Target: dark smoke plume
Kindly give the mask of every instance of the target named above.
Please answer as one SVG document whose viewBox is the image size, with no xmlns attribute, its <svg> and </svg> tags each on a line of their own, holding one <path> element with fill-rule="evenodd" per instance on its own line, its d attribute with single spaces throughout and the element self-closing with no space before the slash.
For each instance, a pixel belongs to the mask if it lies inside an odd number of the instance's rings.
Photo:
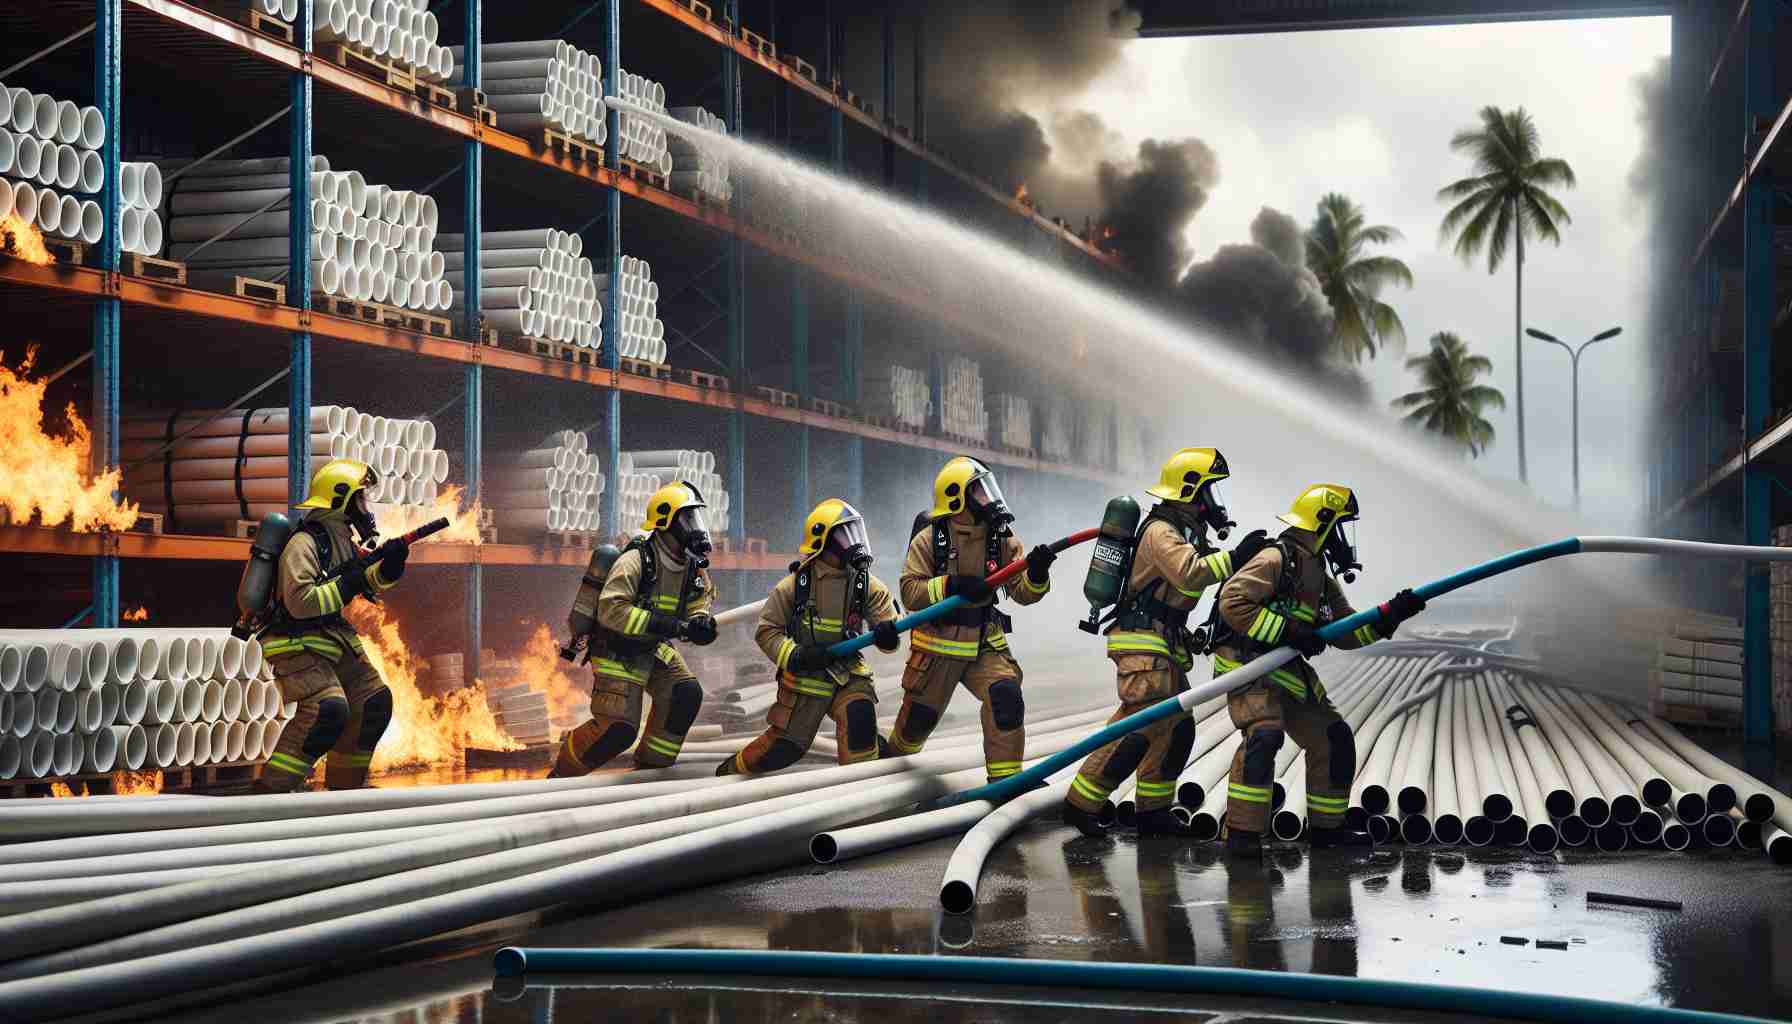
<svg viewBox="0 0 1792 1024">
<path fill-rule="evenodd" d="M 1677 212 L 1691 161 L 1683 140 L 1685 134 L 1674 129 L 1685 121 L 1673 108 L 1669 59 L 1664 57 L 1652 68 L 1632 79 L 1639 103 L 1638 122 L 1642 130 L 1642 144 L 1627 177 L 1632 199 L 1640 208 L 1648 224 L 1649 309 L 1645 340 L 1655 351 L 1654 362 L 1666 364 L 1675 325 L 1675 299 L 1680 294 L 1679 279 L 1684 273 L 1682 262 L 1694 246 L 1696 228 Z"/>
<path fill-rule="evenodd" d="M 1097 175 L 1101 204 L 1101 223 L 1114 233 L 1101 243 L 1119 253 L 1139 275 L 1158 287 L 1169 288 L 1189 260 L 1184 230 L 1206 201 L 1219 176 L 1218 159 L 1211 148 L 1197 139 L 1169 142 L 1146 141 L 1140 144 L 1137 160 L 1124 165 L 1103 161 Z"/>
</svg>

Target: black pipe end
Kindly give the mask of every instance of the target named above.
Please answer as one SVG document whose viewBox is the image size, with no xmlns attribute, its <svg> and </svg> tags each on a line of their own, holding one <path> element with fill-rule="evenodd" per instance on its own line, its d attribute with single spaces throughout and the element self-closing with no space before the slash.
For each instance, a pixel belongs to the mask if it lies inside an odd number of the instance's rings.
<svg viewBox="0 0 1792 1024">
<path fill-rule="evenodd" d="M 1592 829 L 1583 819 L 1576 815 L 1571 815 L 1558 819 L 1556 825 L 1562 844 L 1572 847 L 1582 847 L 1591 839 Z"/>
<path fill-rule="evenodd" d="M 1528 830 L 1526 838 L 1526 845 L 1535 852 L 1542 853 L 1550 853 L 1557 849 L 1560 844 L 1560 837 L 1556 828 L 1548 824 L 1537 824 Z"/>
<path fill-rule="evenodd" d="M 1630 827 L 1632 838 L 1640 844 L 1650 844 L 1660 841 L 1663 830 L 1663 822 L 1658 813 L 1650 812 L 1640 814 Z"/>
<path fill-rule="evenodd" d="M 1463 832 L 1463 839 L 1472 847 L 1483 847 L 1488 845 L 1494 840 L 1497 830 L 1495 823 L 1483 815 L 1476 815 L 1471 817 L 1464 823 Z"/>
<path fill-rule="evenodd" d="M 1420 813 L 1410 813 L 1400 820 L 1400 836 L 1406 844 L 1415 846 L 1428 844 L 1432 839 L 1434 830 L 1430 820 Z"/>
<path fill-rule="evenodd" d="M 1176 795 L 1177 803 L 1191 810 L 1197 810 L 1205 803 L 1205 789 L 1197 783 L 1191 782 L 1184 782 L 1178 786 Z"/>
<path fill-rule="evenodd" d="M 1367 830 L 1373 842 L 1378 845 L 1387 843 L 1396 830 L 1397 823 L 1387 816 L 1378 814 L 1369 817 Z"/>
<path fill-rule="evenodd" d="M 1622 852 L 1629 846 L 1629 832 L 1624 826 L 1614 823 L 1609 823 L 1595 830 L 1594 835 L 1595 845 L 1600 851 L 1610 853 Z"/>
<path fill-rule="evenodd" d="M 1362 795 L 1362 806 L 1371 815 L 1382 815 L 1387 811 L 1391 803 L 1389 795 L 1385 787 L 1372 784 L 1364 788 Z"/>
<path fill-rule="evenodd" d="M 1692 793 L 1685 793 L 1674 803 L 1674 813 L 1681 823 L 1689 825 L 1701 822 L 1705 819 L 1707 807 L 1705 797 Z"/>
<path fill-rule="evenodd" d="M 1682 824 L 1675 822 L 1664 826 L 1661 836 L 1661 841 L 1666 848 L 1676 852 L 1685 850 L 1691 843 L 1692 833 Z"/>
<path fill-rule="evenodd" d="M 1280 781 L 1272 783 L 1272 809 L 1278 809 L 1285 805 L 1286 801 L 1286 789 Z"/>
<path fill-rule="evenodd" d="M 1519 846 L 1525 844 L 1528 830 L 1527 824 L 1522 816 L 1512 815 L 1496 824 L 1495 841 L 1505 846 Z"/>
<path fill-rule="evenodd" d="M 1581 820 L 1590 828 L 1597 829 L 1607 824 L 1611 818 L 1611 807 L 1602 797 L 1590 796 L 1580 802 L 1578 813 Z"/>
<path fill-rule="evenodd" d="M 1745 816 L 1749 821 L 1758 823 L 1770 820 L 1774 816 L 1775 807 L 1773 798 L 1763 793 L 1756 792 L 1750 795 L 1744 803 L 1743 808 Z"/>
<path fill-rule="evenodd" d="M 1632 795 L 1624 794 L 1613 799 L 1611 803 L 1611 822 L 1623 826 L 1630 826 L 1636 822 L 1642 811 L 1642 802 Z"/>
<path fill-rule="evenodd" d="M 1725 783 L 1717 782 L 1707 789 L 1706 798 L 1706 811 L 1708 815 L 1723 815 L 1736 806 L 1736 795 L 1733 787 Z"/>
<path fill-rule="evenodd" d="M 1415 786 L 1405 786 L 1399 792 L 1396 799 L 1397 806 L 1402 813 L 1408 815 L 1418 814 L 1424 811 L 1427 805 L 1427 799 L 1425 791 Z"/>
<path fill-rule="evenodd" d="M 1462 820 L 1458 815 L 1450 814 L 1443 814 L 1438 816 L 1432 824 L 1433 839 L 1437 842 L 1444 845 L 1459 845 L 1464 839 L 1464 825 Z"/>
<path fill-rule="evenodd" d="M 502 947 L 494 954 L 493 963 L 494 974 L 501 977 L 519 977 L 527 972 L 527 958 L 525 950 L 515 947 Z"/>
<path fill-rule="evenodd" d="M 975 892 L 969 884 L 959 880 L 953 880 L 941 888 L 940 897 L 942 908 L 948 913 L 957 915 L 968 914 L 975 906 Z"/>
<path fill-rule="evenodd" d="M 1705 819 L 1701 826 L 1701 832 L 1704 840 L 1712 846 L 1719 847 L 1731 845 L 1736 839 L 1737 831 L 1734 821 L 1726 814 L 1712 814 Z"/>
<path fill-rule="evenodd" d="M 1105 829 L 1111 829 L 1117 823 L 1117 809 L 1111 801 L 1104 801 L 1096 813 L 1096 821 L 1099 826 Z"/>
<path fill-rule="evenodd" d="M 1663 805 L 1671 801 L 1671 788 L 1664 778 L 1655 777 L 1645 781 L 1642 788 L 1643 801 L 1651 805 Z"/>
<path fill-rule="evenodd" d="M 1769 845 L 1767 852 L 1772 862 L 1778 865 L 1785 865 L 1792 864 L 1792 837 L 1782 832 L 1773 839 Z"/>
<path fill-rule="evenodd" d="M 1545 797 L 1545 808 L 1549 816 L 1553 818 L 1565 818 L 1575 813 L 1575 803 L 1573 795 L 1565 789 L 1556 789 L 1549 792 Z"/>
<path fill-rule="evenodd" d="M 1121 801 L 1116 807 L 1115 814 L 1115 820 L 1119 826 L 1129 828 L 1136 826 L 1137 814 L 1135 801 L 1129 799 Z"/>
<path fill-rule="evenodd" d="M 1216 817 L 1210 814 L 1196 813 L 1191 816 L 1190 824 L 1193 831 L 1193 837 L 1198 841 L 1206 842 L 1217 839 L 1219 834 L 1219 823 Z"/>
<path fill-rule="evenodd" d="M 1290 842 L 1297 840 L 1303 830 L 1303 823 L 1299 815 L 1287 809 L 1283 809 L 1275 812 L 1272 817 L 1271 828 L 1273 834 L 1280 840 Z"/>
<path fill-rule="evenodd" d="M 837 842 L 830 833 L 820 833 L 812 837 L 810 845 L 810 853 L 815 863 L 822 864 L 830 864 L 834 862 L 838 853 Z"/>
<path fill-rule="evenodd" d="M 1482 812 L 1495 826 L 1511 818 L 1514 809 L 1510 798 L 1502 794 L 1492 793 L 1484 798 Z"/>
<path fill-rule="evenodd" d="M 1362 806 L 1351 806 L 1346 809 L 1345 820 L 1346 827 L 1354 831 L 1367 831 L 1368 813 Z"/>
<path fill-rule="evenodd" d="M 1747 850 L 1760 850 L 1762 845 L 1762 823 L 1754 821 L 1745 820 L 1736 824 L 1736 845 Z"/>
</svg>

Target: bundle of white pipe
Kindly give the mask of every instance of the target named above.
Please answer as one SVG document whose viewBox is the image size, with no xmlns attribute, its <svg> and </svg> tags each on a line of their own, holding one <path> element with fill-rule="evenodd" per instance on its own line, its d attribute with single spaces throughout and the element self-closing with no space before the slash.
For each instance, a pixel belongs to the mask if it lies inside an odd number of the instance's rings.
<svg viewBox="0 0 1792 1024">
<path fill-rule="evenodd" d="M 484 232 L 481 237 L 480 251 L 481 308 L 487 325 L 506 332 L 594 349 L 601 345 L 603 308 L 598 295 L 598 283 L 591 261 L 582 255 L 583 243 L 579 235 L 549 228 L 545 229 Z M 437 238 L 454 285 L 452 310 L 458 315 L 465 312 L 464 275 L 466 260 L 464 235 L 446 234 Z"/>
<path fill-rule="evenodd" d="M 1011 394 L 996 394 L 993 399 L 996 410 L 996 443 L 1014 448 L 1030 449 L 1034 446 L 1033 431 L 1033 416 L 1031 404 L 1025 397 Z"/>
<path fill-rule="evenodd" d="M 652 265 L 646 260 L 624 255 L 619 273 L 600 275 L 596 278 L 597 288 L 604 301 L 615 305 L 619 337 L 613 340 L 619 357 L 663 364 L 669 348 L 664 340 L 665 328 L 657 316 L 658 284 L 652 280 Z"/>
<path fill-rule="evenodd" d="M 429 195 L 368 183 L 358 171 L 332 171 L 327 158 L 319 156 L 312 163 L 309 250 L 314 289 L 323 294 L 419 311 L 440 312 L 452 307 L 452 289 L 445 279 L 446 262 L 435 246 L 439 217 L 436 201 Z M 237 275 L 284 281 L 290 266 L 289 160 L 281 159 L 211 161 L 185 171 L 166 194 L 170 258 L 189 263 L 189 280 L 205 288 L 229 288 Z M 184 165 L 170 161 L 160 165 L 169 175 Z"/>
<path fill-rule="evenodd" d="M 667 132 L 656 124 L 625 110 L 620 115 L 621 144 L 620 157 L 658 170 L 660 174 L 670 175 L 674 168 L 668 145 Z M 621 98 L 633 104 L 661 114 L 666 113 L 666 91 L 663 84 L 619 68 L 618 83 Z"/>
<path fill-rule="evenodd" d="M 707 520 L 712 533 L 719 535 L 727 531 L 731 523 L 731 500 L 722 477 L 714 472 L 719 460 L 714 452 L 693 450 L 622 451 L 617 469 L 620 492 L 619 513 L 627 526 L 640 521 L 645 517 L 647 501 L 653 493 L 666 484 L 681 480 L 694 484 L 702 494 L 708 507 Z"/>
<path fill-rule="evenodd" d="M 1040 452 L 1044 457 L 1057 460 L 1069 460 L 1073 453 L 1073 424 L 1071 403 L 1062 400 L 1051 402 L 1045 410 L 1044 422 L 1040 440 Z"/>
<path fill-rule="evenodd" d="M 914 429 L 926 429 L 932 410 L 931 387 L 926 370 L 890 363 L 867 371 L 862 386 L 862 401 L 866 415 L 889 420 Z"/>
<path fill-rule="evenodd" d="M 100 110 L 0 83 L 0 217 L 15 216 L 34 224 L 45 233 L 94 245 L 104 234 L 103 215 L 97 203 L 76 196 L 97 194 L 104 186 L 104 162 L 99 150 L 105 141 L 106 125 Z"/>
<path fill-rule="evenodd" d="M 494 522 L 502 528 L 532 532 L 599 532 L 601 501 L 607 482 L 585 434 L 572 430 L 558 430 L 549 435 L 538 447 L 494 460 L 494 468 L 487 471 L 481 496 L 483 506 L 494 510 Z"/>
<path fill-rule="evenodd" d="M 264 16 L 290 24 L 297 20 L 300 6 L 299 0 L 243 0 L 243 6 Z"/>
<path fill-rule="evenodd" d="M 120 216 L 121 248 L 126 252 L 153 256 L 160 252 L 164 243 L 164 228 L 160 209 L 163 198 L 163 176 L 157 164 L 146 162 L 125 162 L 120 165 Z"/>
<path fill-rule="evenodd" d="M 288 416 L 285 408 L 226 411 L 182 411 L 178 415 L 130 413 L 121 418 L 121 454 L 127 466 L 122 489 L 150 511 L 169 515 L 175 526 L 226 523 L 245 518 L 252 520 L 287 508 Z M 427 418 L 390 419 L 343 406 L 314 406 L 310 418 L 310 456 L 315 462 L 335 458 L 356 459 L 375 469 L 380 478 L 369 497 L 376 505 L 433 507 L 438 485 L 447 479 L 448 453 L 436 448 L 436 429 Z M 170 448 L 168 438 L 179 438 Z"/>
<path fill-rule="evenodd" d="M 359 53 L 414 72 L 419 78 L 437 83 L 452 81 L 459 58 L 456 49 L 438 45 L 439 21 L 428 9 L 427 0 L 316 0 L 313 15 L 317 43 L 338 42 Z M 251 0 L 257 3 L 271 3 L 275 0 Z"/>
<path fill-rule="evenodd" d="M 0 778 L 33 777 L 176 767 L 193 760 L 179 761 L 179 729 L 207 730 L 206 751 L 211 760 L 258 761 L 273 749 L 267 726 L 250 725 L 279 718 L 285 703 L 264 676 L 265 667 L 259 642 L 235 640 L 225 629 L 121 628 L 50 630 L 0 629 Z"/>
<path fill-rule="evenodd" d="M 702 145 L 685 136 L 675 136 L 667 139 L 668 153 L 672 160 L 670 183 L 676 191 L 698 190 L 724 203 L 732 199 L 733 192 L 730 163 L 715 147 Z M 728 134 L 728 128 L 724 119 L 699 106 L 671 107 L 667 113 L 679 120 L 722 135 Z"/>
<path fill-rule="evenodd" d="M 539 133 L 544 127 L 602 147 L 607 141 L 607 107 L 603 99 L 601 62 L 596 55 L 560 40 L 482 43 L 481 87 L 503 130 L 516 134 Z M 451 47 L 455 60 L 464 60 L 464 47 Z"/>
<path fill-rule="evenodd" d="M 946 363 L 942 391 L 941 429 L 946 433 L 987 443 L 989 435 L 989 418 L 985 404 L 984 387 L 979 362 L 960 355 L 954 355 Z"/>
</svg>

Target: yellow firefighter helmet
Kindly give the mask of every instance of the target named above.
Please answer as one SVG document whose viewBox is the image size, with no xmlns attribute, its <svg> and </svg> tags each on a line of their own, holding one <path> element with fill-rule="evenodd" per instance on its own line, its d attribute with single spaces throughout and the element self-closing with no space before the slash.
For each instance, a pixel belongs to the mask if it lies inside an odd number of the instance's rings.
<svg viewBox="0 0 1792 1024">
<path fill-rule="evenodd" d="M 295 507 L 301 509 L 340 512 L 346 509 L 354 495 L 364 489 L 377 485 L 377 473 L 364 463 L 348 459 L 334 459 L 327 462 L 312 475 L 307 499 Z"/>
<path fill-rule="evenodd" d="M 687 508 L 704 508 L 708 507 L 695 486 L 683 481 L 677 481 L 661 487 L 648 500 L 644 519 L 639 529 L 644 532 L 650 532 L 668 529 L 679 512 Z"/>
<path fill-rule="evenodd" d="M 1355 520 L 1360 514 L 1357 500 L 1351 488 L 1335 484 L 1315 484 L 1306 489 L 1295 501 L 1288 512 L 1278 516 L 1279 520 L 1292 527 L 1312 532 L 1322 545 L 1334 527 L 1340 523 Z"/>
<path fill-rule="evenodd" d="M 1211 482 L 1226 479 L 1229 475 L 1229 467 L 1223 456 L 1215 447 L 1189 447 L 1177 450 L 1163 466 L 1158 484 L 1147 489 L 1147 493 L 1164 500 L 1186 502 L 1194 500 L 1203 486 Z"/>
<path fill-rule="evenodd" d="M 956 514 L 969 509 L 974 513 L 996 511 L 1005 516 L 1007 509 L 999 487 L 990 468 L 977 459 L 966 456 L 956 456 L 947 462 L 937 475 L 934 485 L 934 502 L 928 517 L 935 519 Z"/>
<path fill-rule="evenodd" d="M 855 551 L 865 555 L 869 555 L 868 536 L 862 515 L 850 504 L 840 499 L 830 498 L 819 503 L 806 519 L 800 549 L 800 564 L 806 564 L 821 554 L 828 546 L 831 538 L 841 555 L 849 560 Z"/>
</svg>

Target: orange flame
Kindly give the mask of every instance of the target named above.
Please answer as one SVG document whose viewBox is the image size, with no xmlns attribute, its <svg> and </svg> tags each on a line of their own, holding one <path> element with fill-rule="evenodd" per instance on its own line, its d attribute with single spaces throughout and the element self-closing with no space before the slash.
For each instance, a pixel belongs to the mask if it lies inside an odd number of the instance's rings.
<svg viewBox="0 0 1792 1024">
<path fill-rule="evenodd" d="M 519 656 L 516 680 L 529 683 L 532 688 L 545 694 L 550 724 L 557 730 L 572 728 L 589 716 L 592 680 L 588 669 L 558 658 L 559 642 L 548 625 L 540 624 L 532 633 Z"/>
<path fill-rule="evenodd" d="M 148 609 L 144 606 L 140 605 L 135 608 L 124 611 L 121 616 L 121 620 L 127 622 L 144 622 L 148 620 L 149 616 Z"/>
<path fill-rule="evenodd" d="M 1031 196 L 1026 183 L 1022 182 L 1017 188 L 1013 197 L 1015 201 L 1023 205 L 1032 206 Z"/>
<path fill-rule="evenodd" d="M 362 601 L 350 605 L 343 613 L 362 638 L 368 658 L 391 691 L 393 702 L 392 720 L 374 754 L 370 769 L 375 772 L 416 769 L 436 764 L 462 764 L 466 747 L 500 750 L 523 749 L 523 745 L 508 735 L 495 721 L 480 683 L 451 691 L 438 698 L 424 695 L 416 683 L 423 661 L 407 647 L 397 622 L 384 606 Z"/>
<path fill-rule="evenodd" d="M 21 218 L 15 213 L 8 213 L 4 218 L 0 218 L 0 252 L 34 265 L 47 266 L 56 262 L 45 246 L 43 233 L 33 224 Z"/>
<path fill-rule="evenodd" d="M 57 526 L 67 521 L 74 532 L 129 529 L 138 519 L 138 504 L 115 501 L 114 492 L 120 488 L 121 470 L 111 469 L 95 478 L 90 478 L 91 434 L 72 403 L 66 408 L 67 437 L 50 434 L 44 426 L 44 401 L 48 383 L 28 379 L 35 359 L 35 350 L 29 351 L 16 369 L 7 368 L 0 353 L 0 505 L 15 524 L 24 525 L 36 514 L 44 526 Z"/>
<path fill-rule="evenodd" d="M 449 517 L 451 526 L 421 542 L 465 543 L 477 545 L 481 543 L 480 529 L 481 505 L 476 501 L 468 508 L 463 509 L 460 502 L 465 489 L 457 484 L 440 488 L 432 506 L 375 504 L 373 508 L 382 536 L 398 536 L 440 517 Z"/>
<path fill-rule="evenodd" d="M 161 771 L 133 771 L 118 772 L 114 776 L 114 793 L 121 795 L 152 794 L 161 792 L 163 784 L 163 775 Z"/>
</svg>

